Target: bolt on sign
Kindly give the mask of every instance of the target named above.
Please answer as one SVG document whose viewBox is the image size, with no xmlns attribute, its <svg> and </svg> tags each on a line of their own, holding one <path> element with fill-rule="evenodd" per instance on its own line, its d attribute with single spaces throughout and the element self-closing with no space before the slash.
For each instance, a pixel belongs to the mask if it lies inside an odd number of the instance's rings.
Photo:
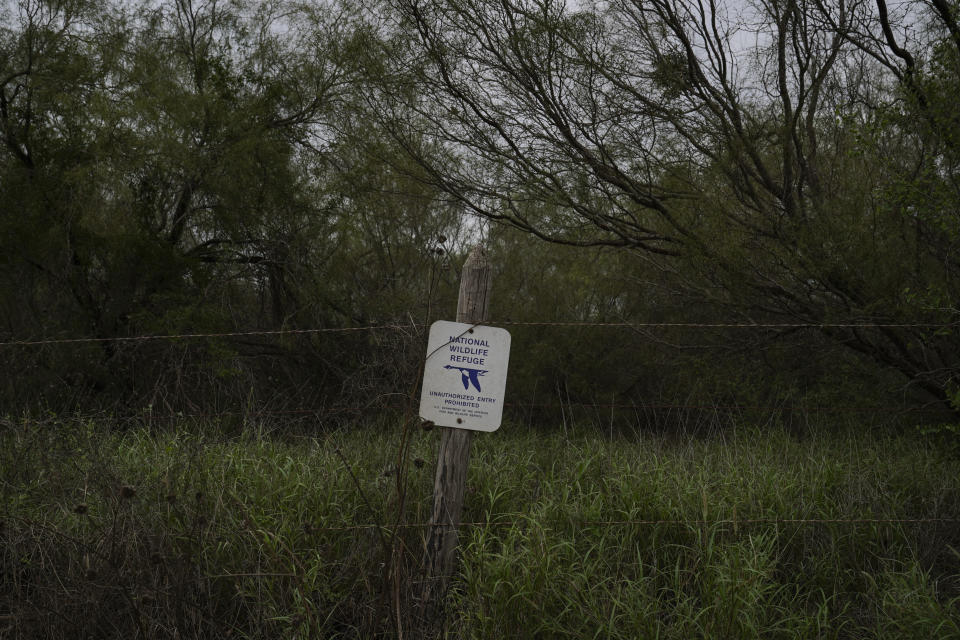
<svg viewBox="0 0 960 640">
<path fill-rule="evenodd" d="M 508 331 L 501 328 L 437 320 L 430 328 L 419 412 L 420 417 L 442 426 L 490 432 L 499 428 L 502 418 L 511 337 Z"/>
</svg>

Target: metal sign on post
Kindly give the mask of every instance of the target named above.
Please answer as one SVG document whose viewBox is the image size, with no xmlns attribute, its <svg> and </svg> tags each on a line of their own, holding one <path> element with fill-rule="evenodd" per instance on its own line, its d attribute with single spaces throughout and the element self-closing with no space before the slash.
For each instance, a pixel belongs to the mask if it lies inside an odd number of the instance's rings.
<svg viewBox="0 0 960 640">
<path fill-rule="evenodd" d="M 480 325 L 445 321 L 437 321 L 431 325 L 424 371 L 419 416 L 440 426 L 490 432 L 499 428 L 502 418 L 511 336 L 505 329 Z"/>
<path fill-rule="evenodd" d="M 430 527 L 425 546 L 425 577 L 421 599 L 425 614 L 430 617 L 430 612 L 441 608 L 455 567 L 458 542 L 457 531 L 464 503 L 472 430 L 459 428 L 442 428 L 434 484 L 434 497 Z M 462 268 L 456 322 L 466 326 L 463 330 L 453 333 L 452 337 L 475 335 L 478 329 L 488 318 L 492 279 L 490 262 L 484 249 L 478 246 L 471 251 Z M 446 361 L 428 357 L 431 375 L 442 373 L 451 377 L 452 391 L 437 389 L 440 393 L 461 393 L 465 395 L 489 397 L 486 376 L 493 375 L 485 354 L 461 352 L 461 360 L 451 361 L 448 347 Z M 482 418 L 441 414 L 440 423 L 457 427 Z M 451 334 L 441 331 L 428 356 L 451 340 Z M 502 407 L 503 390 L 501 386 L 496 424 L 491 430 L 498 426 Z M 479 350 L 487 347 L 466 343 L 458 343 Z M 505 383 L 506 362 L 504 358 L 502 374 Z M 474 381 L 479 389 L 470 390 Z M 509 334 L 505 347 L 509 348 Z M 427 392 L 427 398 L 436 398 Z M 457 369 L 445 369 L 448 365 Z M 468 332 L 473 327 L 474 335 Z"/>
</svg>

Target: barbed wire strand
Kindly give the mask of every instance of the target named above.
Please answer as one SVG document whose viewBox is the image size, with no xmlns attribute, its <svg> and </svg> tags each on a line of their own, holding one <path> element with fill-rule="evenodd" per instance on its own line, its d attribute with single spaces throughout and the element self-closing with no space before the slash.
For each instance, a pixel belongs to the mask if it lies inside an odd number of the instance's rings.
<svg viewBox="0 0 960 640">
<path fill-rule="evenodd" d="M 716 323 L 668 322 L 627 323 L 619 322 L 539 322 L 499 321 L 489 326 L 511 326 L 588 328 L 593 327 L 648 329 L 653 328 L 671 328 L 784 329 L 838 329 L 903 328 L 944 330 L 960 327 L 960 323 Z M 423 329 L 426 325 L 416 323 L 388 324 L 351 327 L 264 330 L 141 335 L 98 338 L 94 337 L 60 338 L 1 341 L 0 347 L 69 344 L 170 340 L 235 337 L 272 336 L 373 331 Z"/>
<path fill-rule="evenodd" d="M 848 525 L 959 524 L 960 518 L 773 518 L 766 518 L 724 518 L 712 520 L 700 519 L 638 519 L 616 520 L 554 520 L 541 522 L 528 518 L 499 519 L 492 521 L 468 521 L 459 523 L 457 527 L 470 528 L 532 526 L 541 528 L 580 527 L 659 526 L 678 526 L 683 525 L 701 527 L 728 525 L 734 526 L 763 524 L 778 525 L 813 525 L 817 524 Z M 366 523 L 337 526 L 318 526 L 306 521 L 303 528 L 309 533 L 349 531 L 359 531 L 373 529 L 422 529 L 447 525 L 425 522 L 384 524 L 376 523 Z M 14 516 L 10 519 L 22 521 L 26 525 L 40 524 L 25 518 Z"/>
<path fill-rule="evenodd" d="M 627 322 L 609 323 L 589 322 L 503 321 L 496 324 L 507 326 L 557 326 L 580 327 L 612 327 L 635 328 L 757 328 L 780 329 L 811 328 L 933 328 L 940 329 L 955 328 L 960 326 L 960 322 L 948 323 L 734 323 L 658 322 Z"/>
<path fill-rule="evenodd" d="M 722 411 L 727 412 L 750 411 L 781 411 L 803 413 L 842 413 L 846 412 L 881 413 L 945 413 L 945 408 L 872 406 L 854 407 L 827 407 L 821 406 L 809 407 L 786 405 L 754 406 L 742 405 L 628 404 L 621 403 L 504 403 L 505 407 L 515 409 L 567 409 L 571 407 L 589 409 L 619 409 L 641 411 L 685 410 L 698 411 Z M 320 416 L 369 411 L 394 410 L 400 411 L 407 409 L 406 405 L 386 405 L 342 406 L 319 408 L 304 408 L 280 410 L 231 411 L 151 413 L 147 412 L 117 417 L 121 420 L 164 420 L 197 418 L 260 417 Z"/>
<path fill-rule="evenodd" d="M 691 519 L 611 520 L 584 521 L 562 520 L 539 523 L 529 519 L 511 519 L 491 521 L 460 522 L 458 527 L 501 527 L 522 525 L 541 527 L 561 527 L 573 525 L 578 527 L 601 526 L 670 526 L 685 525 L 703 527 L 729 524 L 738 526 L 756 524 L 799 525 L 824 524 L 853 525 L 871 524 L 882 525 L 911 524 L 960 524 L 960 518 L 916 518 L 908 519 L 886 518 L 837 518 L 833 519 L 799 518 L 740 518 L 734 519 L 702 520 Z M 419 529 L 446 525 L 424 522 L 387 525 L 369 523 L 340 526 L 317 526 L 307 523 L 309 531 L 318 533 L 332 531 L 356 531 L 380 528 L 389 529 Z"/>
<path fill-rule="evenodd" d="M 411 325 L 388 324 L 357 327 L 298 329 L 263 330 L 222 332 L 144 335 L 121 337 L 94 338 L 90 337 L 29 340 L 19 340 L 0 342 L 0 346 L 31 346 L 64 344 L 118 342 L 189 339 L 227 337 L 237 337 L 308 334 L 350 332 L 409 329 L 419 327 L 423 325 Z"/>
</svg>

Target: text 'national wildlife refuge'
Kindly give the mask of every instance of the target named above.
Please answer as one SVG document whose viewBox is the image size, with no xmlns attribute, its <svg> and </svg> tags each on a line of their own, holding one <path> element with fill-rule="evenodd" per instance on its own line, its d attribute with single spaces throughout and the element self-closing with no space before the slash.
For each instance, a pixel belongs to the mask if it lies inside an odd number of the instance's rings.
<svg viewBox="0 0 960 640">
<path fill-rule="evenodd" d="M 439 425 L 493 432 L 501 422 L 511 335 L 505 329 L 444 321 L 438 321 L 431 326 L 425 366 L 420 411 L 421 417 Z"/>
</svg>

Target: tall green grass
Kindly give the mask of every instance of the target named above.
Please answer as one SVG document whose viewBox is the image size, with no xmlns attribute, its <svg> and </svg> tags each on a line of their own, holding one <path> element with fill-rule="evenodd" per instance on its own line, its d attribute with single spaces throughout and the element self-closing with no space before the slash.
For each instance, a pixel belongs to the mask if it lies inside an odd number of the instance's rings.
<svg viewBox="0 0 960 640">
<path fill-rule="evenodd" d="M 933 518 L 960 519 L 960 458 L 928 438 L 851 429 L 813 431 L 800 442 L 778 428 L 744 428 L 698 438 L 549 433 L 505 425 L 499 432 L 475 438 L 461 540 L 462 562 L 439 633 L 452 638 L 960 638 L 960 522 L 908 522 Z M 69 420 L 5 421 L 0 432 L 0 638 L 138 637 L 418 637 L 425 632 L 414 605 L 424 529 L 394 527 L 428 520 L 437 434 L 418 432 L 397 479 L 398 425 L 296 435 L 249 425 L 239 430 L 212 424 L 183 424 L 178 429 L 112 431 L 95 422 Z M 867 522 L 783 522 L 855 519 Z"/>
<path fill-rule="evenodd" d="M 904 637 L 960 637 L 958 523 L 750 522 L 754 520 L 916 519 L 957 517 L 960 510 L 957 462 L 914 438 L 825 435 L 799 443 L 779 431 L 747 431 L 732 438 L 680 442 L 652 439 L 628 444 L 588 437 L 571 443 L 555 437 L 531 436 L 524 447 L 509 439 L 491 439 L 481 456 L 478 499 L 473 516 L 515 520 L 511 526 L 473 531 L 467 543 L 459 605 L 467 637 L 739 638 Z M 622 524 L 637 521 L 668 521 L 662 524 Z M 493 470 L 500 466 L 512 471 L 505 476 Z"/>
</svg>

